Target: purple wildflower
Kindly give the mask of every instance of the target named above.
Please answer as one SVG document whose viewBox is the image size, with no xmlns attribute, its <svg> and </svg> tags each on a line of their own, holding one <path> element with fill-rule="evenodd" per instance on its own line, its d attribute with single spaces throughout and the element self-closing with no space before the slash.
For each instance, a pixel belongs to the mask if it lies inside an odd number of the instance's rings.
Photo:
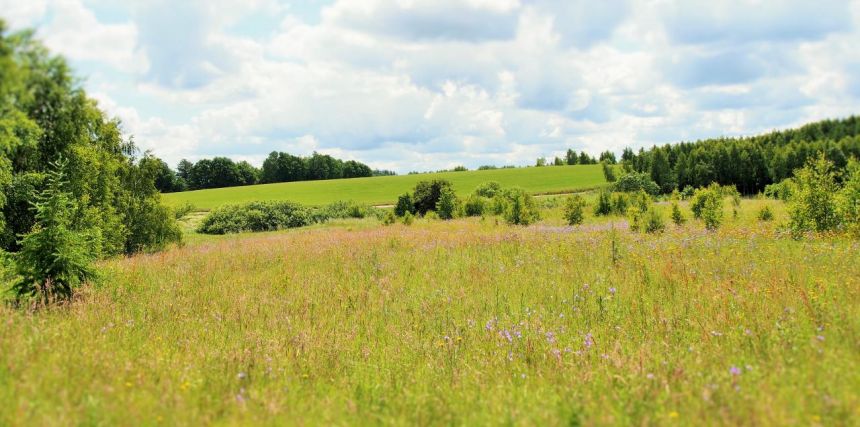
<svg viewBox="0 0 860 427">
<path fill-rule="evenodd" d="M 594 344 L 594 342 L 593 337 L 591 333 L 587 333 L 584 338 L 583 342 L 586 349 L 590 349 Z"/>
<path fill-rule="evenodd" d="M 550 331 L 551 332 L 546 332 L 546 338 L 549 343 L 555 343 L 556 340 L 555 335 L 554 333 Z"/>
<path fill-rule="evenodd" d="M 742 375 L 740 374 L 742 373 L 741 369 L 735 366 L 731 366 L 729 371 L 731 375 L 736 376 Z"/>
<path fill-rule="evenodd" d="M 612 295 L 614 295 L 616 292 L 616 288 L 614 287 L 610 287 L 609 289 L 609 293 Z"/>
<path fill-rule="evenodd" d="M 510 333 L 507 329 L 503 330 L 498 333 L 509 342 L 512 342 L 512 337 Z"/>
<path fill-rule="evenodd" d="M 496 322 L 495 319 L 492 319 L 488 321 L 485 326 L 485 330 L 490 331 L 494 330 L 495 322 Z"/>
</svg>

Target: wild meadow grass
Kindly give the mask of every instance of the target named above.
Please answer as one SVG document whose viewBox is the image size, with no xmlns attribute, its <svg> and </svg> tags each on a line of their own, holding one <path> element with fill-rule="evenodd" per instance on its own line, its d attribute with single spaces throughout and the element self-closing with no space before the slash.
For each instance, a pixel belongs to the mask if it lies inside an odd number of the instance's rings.
<svg viewBox="0 0 860 427">
<path fill-rule="evenodd" d="M 710 233 L 694 220 L 659 235 L 635 234 L 590 217 L 582 227 L 560 227 L 553 216 L 529 228 L 509 227 L 490 218 L 383 227 L 368 221 L 347 221 L 323 227 L 285 232 L 198 239 L 178 249 L 103 263 L 103 280 L 85 288 L 71 305 L 32 312 L 0 307 L 0 425 L 408 424 L 523 425 L 857 425 L 860 411 L 860 243 L 838 237 L 813 237 L 798 242 L 781 236 L 775 224 L 752 221 L 761 201 L 746 201 L 736 221 L 727 210 L 727 226 Z"/>
</svg>

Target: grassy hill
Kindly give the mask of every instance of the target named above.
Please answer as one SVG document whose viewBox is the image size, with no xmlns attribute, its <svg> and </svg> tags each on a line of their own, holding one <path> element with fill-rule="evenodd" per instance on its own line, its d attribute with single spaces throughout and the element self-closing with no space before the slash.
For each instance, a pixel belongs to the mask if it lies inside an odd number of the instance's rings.
<svg viewBox="0 0 860 427">
<path fill-rule="evenodd" d="M 419 180 L 444 179 L 452 182 L 457 192 L 462 195 L 468 194 L 479 184 L 489 181 L 497 181 L 505 186 L 519 186 L 532 193 L 556 193 L 600 187 L 606 184 L 600 165 L 584 165 L 580 166 L 561 166 L 458 172 L 317 181 L 308 181 L 213 189 L 167 194 L 163 196 L 166 203 L 176 206 L 187 202 L 202 210 L 208 210 L 224 204 L 264 200 L 289 200 L 308 205 L 320 205 L 342 200 L 351 200 L 372 205 L 393 204 L 399 195 L 411 190 Z"/>
</svg>

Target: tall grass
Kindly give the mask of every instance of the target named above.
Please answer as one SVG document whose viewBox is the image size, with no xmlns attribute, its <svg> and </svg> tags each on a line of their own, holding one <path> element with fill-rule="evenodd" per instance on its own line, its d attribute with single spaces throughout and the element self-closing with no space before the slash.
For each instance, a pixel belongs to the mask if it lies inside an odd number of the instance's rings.
<svg viewBox="0 0 860 427">
<path fill-rule="evenodd" d="M 857 242 L 831 237 L 792 241 L 752 222 L 733 224 L 713 234 L 692 223 L 652 237 L 596 227 L 507 227 L 487 218 L 441 222 L 418 221 L 412 226 L 311 229 L 200 241 L 162 253 L 108 262 L 102 266 L 113 280 L 90 286 L 69 306 L 31 313 L 0 307 L 0 425 L 153 424 L 541 424 L 792 424 L 851 425 L 860 419 L 860 249 Z"/>
</svg>

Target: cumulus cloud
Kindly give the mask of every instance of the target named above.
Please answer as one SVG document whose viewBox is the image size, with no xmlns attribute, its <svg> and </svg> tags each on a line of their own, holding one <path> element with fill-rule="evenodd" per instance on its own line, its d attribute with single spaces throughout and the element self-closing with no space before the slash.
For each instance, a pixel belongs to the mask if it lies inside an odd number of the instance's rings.
<svg viewBox="0 0 860 427">
<path fill-rule="evenodd" d="M 114 72 L 97 72 L 85 83 L 110 113 L 122 117 L 126 130 L 139 144 L 174 164 L 182 158 L 228 155 L 258 163 L 273 149 L 303 154 L 319 151 L 402 172 L 465 165 L 531 163 L 534 157 L 560 155 L 568 148 L 597 152 L 720 135 L 754 133 L 857 112 L 860 102 L 860 1 L 738 0 L 719 2 L 668 0 L 640 2 L 613 0 L 594 3 L 583 0 L 336 0 L 324 5 L 266 0 L 133 1 L 112 6 L 111 19 L 103 19 L 105 0 L 0 0 L 0 5 L 16 28 L 34 24 L 51 48 L 69 57 L 73 64 L 102 64 Z"/>
</svg>

